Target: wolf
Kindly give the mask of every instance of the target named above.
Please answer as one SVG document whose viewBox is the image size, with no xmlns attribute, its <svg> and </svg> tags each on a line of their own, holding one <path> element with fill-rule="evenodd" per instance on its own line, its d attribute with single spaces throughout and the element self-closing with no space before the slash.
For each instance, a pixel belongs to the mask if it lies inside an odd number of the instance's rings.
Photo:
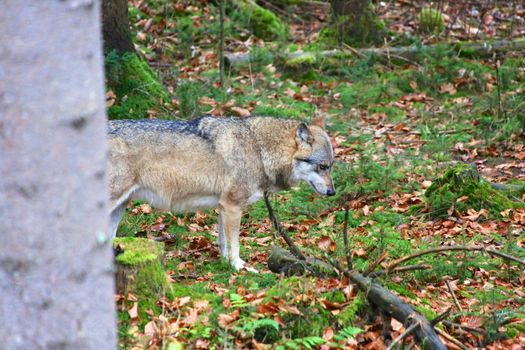
<svg viewBox="0 0 525 350">
<path fill-rule="evenodd" d="M 109 157 L 108 172 L 111 206 L 111 227 L 115 238 L 119 223 L 130 199 L 145 200 L 155 207 L 177 212 L 188 212 L 208 208 L 218 208 L 218 244 L 221 254 L 236 270 L 245 269 L 255 271 L 239 257 L 239 231 L 243 209 L 266 194 L 288 189 L 300 181 L 305 181 L 319 194 L 332 197 L 335 193 L 331 172 L 334 161 L 334 152 L 329 138 L 324 129 L 324 120 L 315 117 L 310 126 L 300 121 L 260 116 L 241 118 L 230 117 L 224 118 L 205 116 L 191 121 L 154 120 L 115 120 L 109 122 Z"/>
</svg>

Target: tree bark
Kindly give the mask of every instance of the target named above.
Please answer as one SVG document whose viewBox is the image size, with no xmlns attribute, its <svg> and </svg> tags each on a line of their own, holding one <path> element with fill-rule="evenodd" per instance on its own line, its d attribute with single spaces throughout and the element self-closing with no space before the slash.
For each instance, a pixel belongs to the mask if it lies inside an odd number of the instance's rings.
<svg viewBox="0 0 525 350">
<path fill-rule="evenodd" d="M 343 16 L 351 16 L 357 19 L 361 16 L 366 8 L 369 4 L 370 0 L 331 0 L 331 7 L 335 18 Z"/>
<path fill-rule="evenodd" d="M 0 252 L 0 348 L 10 350 L 43 349 L 116 349 L 116 338 L 113 293 L 113 267 L 109 231 L 105 170 L 106 154 L 102 48 L 100 21 L 100 4 L 98 0 L 67 1 L 3 1 L 0 22 L 0 207 L 2 245 Z"/>
<path fill-rule="evenodd" d="M 109 52 L 115 50 L 120 53 L 130 52 L 134 52 L 134 46 L 131 40 L 129 16 L 127 0 L 102 0 L 103 35 L 105 52 Z"/>
</svg>

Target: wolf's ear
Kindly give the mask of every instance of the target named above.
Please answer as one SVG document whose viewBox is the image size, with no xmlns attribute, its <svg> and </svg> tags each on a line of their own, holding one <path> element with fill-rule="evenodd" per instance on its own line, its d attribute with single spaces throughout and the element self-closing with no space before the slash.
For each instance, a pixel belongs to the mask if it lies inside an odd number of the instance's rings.
<svg viewBox="0 0 525 350">
<path fill-rule="evenodd" d="M 325 129 L 326 115 L 325 113 L 316 113 L 316 114 L 312 120 L 310 125 L 314 125 L 319 127 L 323 129 Z"/>
<path fill-rule="evenodd" d="M 313 141 L 313 137 L 309 129 L 305 123 L 300 123 L 297 129 L 296 133 L 296 137 L 299 142 L 305 142 L 311 145 Z"/>
</svg>

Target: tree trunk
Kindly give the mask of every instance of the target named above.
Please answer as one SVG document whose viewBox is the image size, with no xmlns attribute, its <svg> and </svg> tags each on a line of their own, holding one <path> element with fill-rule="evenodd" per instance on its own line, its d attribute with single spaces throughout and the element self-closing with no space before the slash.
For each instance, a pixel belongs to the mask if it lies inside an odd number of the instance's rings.
<svg viewBox="0 0 525 350">
<path fill-rule="evenodd" d="M 339 44 L 345 43 L 354 46 L 361 46 L 369 44 L 380 43 L 384 34 L 384 26 L 375 14 L 373 6 L 370 0 L 331 0 L 332 18 L 332 24 L 335 30 L 335 36 Z"/>
<path fill-rule="evenodd" d="M 106 146 L 101 31 L 99 20 L 100 4 L 98 0 L 69 1 L 4 1 L 0 15 L 0 222 L 2 245 L 0 252 L 0 348 L 12 350 L 35 349 L 116 349 L 116 338 L 113 293 L 113 270 L 109 228 L 105 171 Z"/>
<path fill-rule="evenodd" d="M 331 7 L 335 18 L 343 16 L 352 16 L 357 19 L 361 16 L 366 8 L 369 4 L 370 0 L 331 0 Z"/>
<path fill-rule="evenodd" d="M 105 52 L 109 52 L 115 50 L 120 53 L 131 52 L 135 51 L 131 40 L 129 16 L 127 0 L 102 0 L 103 35 Z"/>
</svg>

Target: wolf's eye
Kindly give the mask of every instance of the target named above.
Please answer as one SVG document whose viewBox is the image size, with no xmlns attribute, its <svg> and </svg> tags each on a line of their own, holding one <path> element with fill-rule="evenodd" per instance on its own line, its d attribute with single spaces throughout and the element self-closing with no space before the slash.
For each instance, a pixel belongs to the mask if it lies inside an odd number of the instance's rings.
<svg viewBox="0 0 525 350">
<path fill-rule="evenodd" d="M 328 170 L 329 167 L 326 165 L 319 165 L 319 169 L 322 170 Z"/>
</svg>

